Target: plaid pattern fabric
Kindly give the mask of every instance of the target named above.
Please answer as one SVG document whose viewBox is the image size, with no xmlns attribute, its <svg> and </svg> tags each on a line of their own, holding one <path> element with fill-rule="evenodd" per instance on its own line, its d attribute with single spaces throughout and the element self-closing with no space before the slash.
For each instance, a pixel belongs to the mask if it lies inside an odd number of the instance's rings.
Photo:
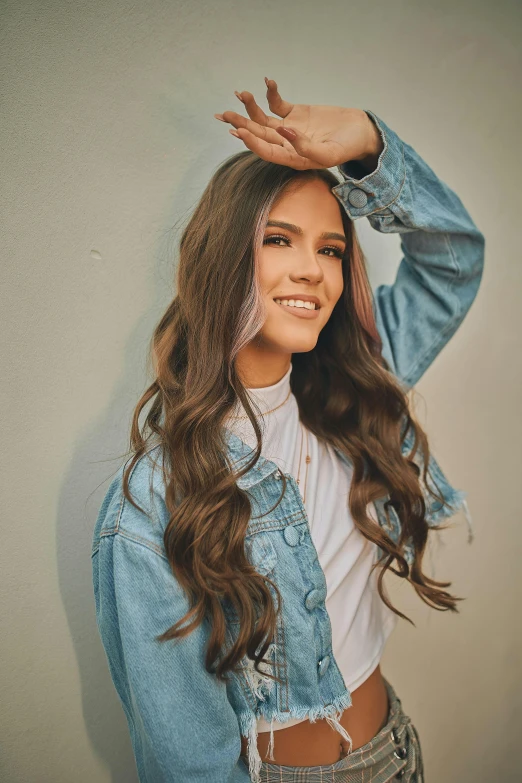
<svg viewBox="0 0 522 783">
<path fill-rule="evenodd" d="M 404 783 L 425 783 L 421 748 L 418 733 L 411 720 L 402 710 L 401 703 L 390 683 L 384 677 L 390 700 L 390 708 L 387 723 L 375 737 L 366 744 L 331 765 L 302 767 L 286 766 L 263 762 L 260 774 L 261 783 L 388 783 L 399 779 Z"/>
</svg>

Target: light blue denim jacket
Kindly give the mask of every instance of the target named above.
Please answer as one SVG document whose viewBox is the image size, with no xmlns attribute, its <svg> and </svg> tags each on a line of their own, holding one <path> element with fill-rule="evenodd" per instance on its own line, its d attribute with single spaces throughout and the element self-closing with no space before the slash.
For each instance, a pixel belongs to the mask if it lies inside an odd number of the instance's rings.
<svg viewBox="0 0 522 783">
<path fill-rule="evenodd" d="M 138 460 L 130 479 L 130 492 L 147 514 L 143 514 L 125 500 L 122 491 L 123 464 L 108 489 L 99 512 L 93 536 L 92 567 L 97 623 L 113 681 L 126 715 L 140 781 L 151 783 L 245 783 L 259 780 L 260 758 L 256 748 L 256 718 L 284 721 L 294 717 L 324 718 L 347 737 L 337 719 L 352 700 L 333 654 L 331 627 L 325 604 L 327 584 L 311 536 L 303 503 L 295 479 L 288 473 L 285 495 L 274 510 L 282 486 L 280 468 L 263 457 L 236 483 L 250 494 L 252 513 L 245 542 L 247 555 L 258 571 L 274 579 L 283 598 L 276 634 L 268 652 L 271 673 L 283 679 L 277 684 L 253 670 L 252 662 L 245 658 L 243 671 L 222 684 L 205 670 L 204 661 L 209 629 L 206 622 L 182 641 L 161 643 L 154 640 L 189 610 L 189 601 L 172 574 L 164 549 L 163 534 L 169 518 L 164 500 L 165 489 L 161 476 L 161 453 L 158 444 Z M 458 328 L 476 296 L 483 271 L 485 240 L 456 194 L 440 180 L 415 151 L 371 111 L 367 110 L 383 137 L 384 146 L 375 171 L 366 175 L 354 161 L 339 167 L 344 181 L 331 189 L 353 221 L 366 216 L 373 228 L 384 233 L 400 232 L 403 256 L 394 285 L 380 285 L 374 293 L 375 314 L 386 360 L 405 388 L 412 388 Z M 430 469 L 452 510 L 428 498 L 428 523 L 435 524 L 462 508 L 472 529 L 464 492 L 453 488 L 432 456 Z M 228 456 L 239 467 L 251 454 L 250 448 L 227 429 Z M 383 499 L 375 503 L 378 521 L 397 542 L 401 523 L 392 507 L 388 524 Z M 249 738 L 248 767 L 240 756 L 240 733 Z M 237 628 L 233 615 L 229 614 L 229 641 Z M 411 439 L 405 440 L 404 451 L 411 449 Z M 405 549 L 411 563 L 411 541 Z"/>
</svg>

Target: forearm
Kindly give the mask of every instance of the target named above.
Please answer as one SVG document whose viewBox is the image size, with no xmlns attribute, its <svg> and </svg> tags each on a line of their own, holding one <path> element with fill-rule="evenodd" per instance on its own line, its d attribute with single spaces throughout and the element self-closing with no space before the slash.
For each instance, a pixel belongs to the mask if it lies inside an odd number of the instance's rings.
<svg viewBox="0 0 522 783">
<path fill-rule="evenodd" d="M 484 263 L 484 237 L 455 192 L 439 178 L 413 147 L 405 142 L 379 118 L 377 118 L 385 142 L 376 169 L 368 173 L 361 166 L 360 161 L 351 161 L 339 166 L 344 181 L 332 189 L 353 221 L 366 216 L 372 227 L 383 233 L 400 233 L 402 256 L 394 284 L 379 286 L 375 292 L 376 323 L 383 340 L 383 354 L 396 375 L 408 386 L 414 385 L 460 325 L 475 298 L 481 279 Z"/>
</svg>

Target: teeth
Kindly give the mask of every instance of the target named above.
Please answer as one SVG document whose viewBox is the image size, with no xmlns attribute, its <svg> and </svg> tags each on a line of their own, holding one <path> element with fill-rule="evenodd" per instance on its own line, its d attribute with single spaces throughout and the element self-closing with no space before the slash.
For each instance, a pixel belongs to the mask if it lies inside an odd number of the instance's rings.
<svg viewBox="0 0 522 783">
<path fill-rule="evenodd" d="M 287 300 L 275 299 L 276 303 L 294 307 L 298 307 L 313 310 L 317 309 L 317 305 L 313 302 L 311 302 L 300 300 Z"/>
</svg>

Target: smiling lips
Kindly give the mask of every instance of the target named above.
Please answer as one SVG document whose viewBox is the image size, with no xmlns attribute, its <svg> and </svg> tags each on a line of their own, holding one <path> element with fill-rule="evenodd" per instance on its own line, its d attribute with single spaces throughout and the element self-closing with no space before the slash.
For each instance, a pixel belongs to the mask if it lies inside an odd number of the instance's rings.
<svg viewBox="0 0 522 783">
<path fill-rule="evenodd" d="M 284 299 L 274 299 L 275 303 L 281 308 L 289 313 L 298 317 L 312 319 L 317 317 L 320 308 L 316 303 L 297 299 Z"/>
</svg>

